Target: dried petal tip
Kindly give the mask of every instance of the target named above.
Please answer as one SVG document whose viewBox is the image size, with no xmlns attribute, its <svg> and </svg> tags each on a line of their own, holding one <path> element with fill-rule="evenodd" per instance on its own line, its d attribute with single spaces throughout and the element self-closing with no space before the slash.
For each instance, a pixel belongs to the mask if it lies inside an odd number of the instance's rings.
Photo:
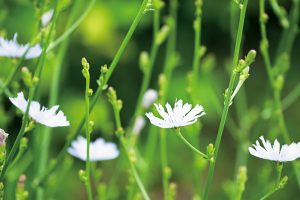
<svg viewBox="0 0 300 200">
<path fill-rule="evenodd" d="M 9 134 L 8 134 L 2 129 L 0 129 L 0 144 L 1 146 L 6 144 L 6 140 Z"/>
<path fill-rule="evenodd" d="M 154 104 L 158 112 L 161 116 L 163 119 L 153 116 L 155 115 L 151 112 L 145 114 L 149 119 L 152 124 L 159 127 L 164 128 L 176 128 L 189 125 L 194 123 L 198 120 L 197 119 L 204 115 L 205 115 L 205 113 L 202 106 L 200 105 L 196 105 L 193 109 L 192 106 L 193 105 L 186 103 L 184 105 L 182 100 L 178 100 L 180 101 L 176 101 L 173 110 L 170 105 L 171 104 L 166 103 L 166 111 L 161 104 Z"/>
</svg>

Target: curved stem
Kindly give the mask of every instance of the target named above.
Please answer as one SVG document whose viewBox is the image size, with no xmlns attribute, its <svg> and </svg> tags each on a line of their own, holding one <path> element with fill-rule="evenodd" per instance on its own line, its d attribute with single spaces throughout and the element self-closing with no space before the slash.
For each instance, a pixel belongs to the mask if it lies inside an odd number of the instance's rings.
<svg viewBox="0 0 300 200">
<path fill-rule="evenodd" d="M 67 151 L 67 150 L 71 143 L 76 137 L 80 132 L 85 122 L 85 118 L 83 118 L 78 126 L 78 127 L 74 133 L 69 136 L 58 156 L 56 157 L 56 161 L 51 165 L 50 165 L 42 176 L 33 181 L 33 187 L 36 187 L 44 182 L 49 176 L 57 167 L 63 159 Z M 112 73 L 119 62 L 121 57 L 123 54 L 127 45 L 129 42 L 137 26 L 143 15 L 146 6 L 147 0 L 143 0 L 143 2 L 135 19 L 125 37 L 121 45 L 108 70 L 108 71 L 111 75 Z M 91 101 L 90 109 L 91 113 L 98 99 L 101 95 L 103 91 L 101 87 L 99 85 Z M 105 82 L 107 83 L 109 80 L 110 76 L 106 76 L 106 78 Z"/>
<path fill-rule="evenodd" d="M 7 158 L 3 166 L 3 168 L 0 175 L 0 182 L 3 182 L 8 167 L 11 163 L 19 147 L 20 142 L 25 133 L 25 130 L 28 122 L 29 116 L 29 110 L 31 103 L 36 91 L 36 89 L 38 85 L 36 85 L 29 89 L 29 94 L 27 106 L 26 110 L 23 116 L 21 128 L 20 129 L 17 137 L 10 152 L 9 153 Z M 54 23 L 53 23 L 50 28 L 50 29 L 46 39 L 45 37 L 45 43 L 40 56 L 37 62 L 37 67 L 35 72 L 34 75 L 36 77 L 40 80 L 41 73 L 44 65 L 44 59 L 46 55 L 46 49 L 49 43 L 51 36 L 52 33 L 54 29 Z M 57 0 L 55 2 L 54 17 L 56 13 L 57 1 Z"/>
<path fill-rule="evenodd" d="M 181 133 L 180 130 L 180 128 L 176 128 L 176 132 L 180 139 L 193 151 L 198 154 L 202 157 L 206 159 L 208 159 L 207 155 L 200 151 L 187 141 Z"/>
<path fill-rule="evenodd" d="M 215 144 L 215 148 L 214 161 L 210 163 L 209 168 L 208 176 L 205 187 L 203 198 L 203 200 L 207 200 L 208 196 L 208 193 L 211 186 L 212 181 L 214 174 L 215 166 L 217 159 L 219 149 L 225 124 L 230 104 L 230 100 L 234 85 L 235 80 L 237 75 L 236 71 L 233 69 L 230 80 L 227 95 L 226 95 L 224 107 L 219 127 Z M 237 66 L 240 49 L 244 24 L 246 11 L 248 0 L 245 0 L 241 9 L 240 14 L 238 29 L 236 43 L 234 53 L 233 63 L 233 67 Z"/>
<path fill-rule="evenodd" d="M 25 57 L 27 53 L 31 47 L 31 45 L 29 45 L 29 46 L 26 50 L 22 57 L 20 59 L 17 65 L 11 72 L 8 76 L 8 78 L 3 82 L 5 83 L 1 83 L 0 95 L 1 97 L 3 93 L 7 94 L 7 95 L 11 96 L 10 92 L 8 91 L 8 87 L 15 77 L 17 73 L 20 69 L 22 66 L 23 62 L 25 59 Z"/>
<path fill-rule="evenodd" d="M 268 77 L 273 90 L 273 97 L 274 99 L 276 112 L 278 113 L 278 118 L 277 116 L 279 128 L 281 129 L 281 133 L 286 143 L 290 143 L 289 133 L 284 119 L 282 106 L 281 99 L 280 89 L 276 87 L 275 82 L 277 77 L 274 77 L 272 69 L 271 61 L 268 49 L 268 41 L 266 31 L 266 23 L 263 19 L 264 14 L 265 10 L 265 4 L 264 0 L 260 0 L 260 20 L 261 38 L 262 36 L 261 43 L 261 51 L 267 72 Z M 299 188 L 300 186 L 300 172 L 295 162 L 293 162 L 293 168 L 296 175 L 298 186 Z M 299 5 L 297 0 L 294 1 L 294 6 Z M 283 48 L 288 51 L 288 47 Z M 296 10 L 300 9 L 297 6 Z M 291 26 L 295 26 L 292 23 Z M 282 36 L 285 37 L 285 34 Z"/>
<path fill-rule="evenodd" d="M 48 52 L 55 48 L 57 46 L 63 41 L 69 37 L 76 29 L 81 23 L 85 18 L 90 11 L 91 9 L 94 5 L 96 1 L 97 0 L 91 0 L 89 4 L 86 9 L 78 19 L 78 20 L 73 23 L 62 35 L 49 45 L 49 46 L 46 51 Z"/>
</svg>

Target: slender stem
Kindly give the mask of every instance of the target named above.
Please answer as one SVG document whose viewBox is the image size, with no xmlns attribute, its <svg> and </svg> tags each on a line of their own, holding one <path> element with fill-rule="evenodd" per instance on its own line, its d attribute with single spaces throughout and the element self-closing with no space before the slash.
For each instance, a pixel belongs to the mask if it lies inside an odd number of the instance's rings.
<svg viewBox="0 0 300 200">
<path fill-rule="evenodd" d="M 292 7 L 289 16 L 289 27 L 285 29 L 284 30 L 280 39 L 279 45 L 277 49 L 275 65 L 277 65 L 279 60 L 280 60 L 281 55 L 285 54 L 290 55 L 295 39 L 298 33 L 299 13 L 299 0 L 292 0 Z"/>
<path fill-rule="evenodd" d="M 122 55 L 134 32 L 142 17 L 145 11 L 146 5 L 148 0 L 143 0 L 142 4 L 138 13 L 129 29 L 128 33 L 126 34 L 125 38 L 122 43 L 110 66 L 106 76 L 106 82 L 107 82 L 112 74 L 118 63 Z"/>
<path fill-rule="evenodd" d="M 198 154 L 202 157 L 206 159 L 208 158 L 207 155 L 200 151 L 187 141 L 181 133 L 180 130 L 180 128 L 176 128 L 176 132 L 180 139 L 193 151 Z"/>
<path fill-rule="evenodd" d="M 273 74 L 272 67 L 269 54 L 268 47 L 268 43 L 266 31 L 266 23 L 263 17 L 264 17 L 265 8 L 265 4 L 264 0 L 260 0 L 260 24 L 262 40 L 261 41 L 261 51 L 265 64 L 270 83 L 273 89 L 273 95 L 277 116 L 278 124 L 285 142 L 290 143 L 289 133 L 284 119 L 282 106 L 281 101 L 280 89 L 276 87 L 275 83 L 277 76 L 276 78 Z M 297 167 L 296 163 L 293 162 L 293 168 L 297 178 L 298 186 L 300 186 L 300 172 Z M 295 5 L 298 5 L 298 0 L 294 0 Z M 298 6 L 297 9 L 299 9 Z M 293 26 L 293 24 L 290 25 Z M 283 37 L 285 36 L 284 34 Z"/>
<path fill-rule="evenodd" d="M 171 22 L 170 27 L 171 25 L 170 30 L 169 36 L 167 40 L 167 48 L 166 53 L 163 73 L 165 76 L 167 81 L 166 83 L 164 96 L 161 97 L 161 101 L 162 103 L 166 101 L 169 85 L 174 67 L 175 61 L 174 63 L 176 46 L 177 24 L 177 7 L 178 1 L 176 0 L 171 0 L 170 3 L 169 10 L 169 14 Z M 161 162 L 162 178 L 164 193 L 164 199 L 167 199 L 168 197 L 169 178 L 168 167 L 167 144 L 166 137 L 166 130 L 164 129 L 160 129 L 160 146 Z"/>
<path fill-rule="evenodd" d="M 298 83 L 296 87 L 282 100 L 282 109 L 284 110 L 286 109 L 291 105 L 299 98 L 300 94 L 300 83 Z"/>
<path fill-rule="evenodd" d="M 281 180 L 282 168 L 283 168 L 282 163 L 277 163 L 276 165 L 277 177 L 276 182 L 274 187 L 262 197 L 258 200 L 264 200 L 271 196 L 274 193 L 281 188 L 279 186 Z"/>
<path fill-rule="evenodd" d="M 35 180 L 34 179 L 33 186 L 36 187 L 44 182 L 49 176 L 57 167 L 63 159 L 67 151 L 67 150 L 71 143 L 76 137 L 80 132 L 83 126 L 84 126 L 85 118 L 83 118 L 78 126 L 78 127 L 75 132 L 68 137 L 66 142 L 59 154 L 56 158 L 56 160 L 53 164 L 49 166 L 43 175 Z M 139 10 L 139 11 L 134 20 L 121 45 L 108 70 L 109 74 L 113 74 L 112 73 L 119 62 L 121 57 L 123 54 L 127 45 L 129 42 L 137 26 L 143 15 L 146 6 L 147 0 L 144 0 Z M 101 87 L 99 85 L 91 101 L 90 110 L 91 111 L 92 111 L 98 99 L 101 95 L 103 91 Z M 109 80 L 110 76 L 106 76 L 106 84 Z"/>
<path fill-rule="evenodd" d="M 167 148 L 166 135 L 166 131 L 165 129 L 161 129 L 160 132 L 160 147 L 161 163 L 162 177 L 162 181 L 164 193 L 164 200 L 168 199 L 168 187 L 169 183 L 168 164 Z"/>
<path fill-rule="evenodd" d="M 59 49 L 56 61 L 57 61 L 55 67 L 54 71 L 50 88 L 48 105 L 49 107 L 57 104 L 58 97 L 59 91 L 61 74 L 63 67 L 63 61 L 65 57 L 70 39 L 70 38 L 65 39 Z M 39 132 L 40 138 L 38 138 L 39 142 L 37 147 L 39 150 L 38 158 L 36 158 L 38 165 L 38 171 L 37 175 L 39 176 L 43 174 L 45 171 L 47 166 L 47 162 L 49 157 L 49 151 L 51 140 L 51 133 L 53 129 L 46 127 L 41 127 L 41 129 Z M 79 8 L 80 8 L 80 0 L 76 0 L 72 6 L 71 12 L 67 23 L 66 28 L 70 27 L 75 18 Z"/>
<path fill-rule="evenodd" d="M 193 65 L 193 69 L 194 79 L 197 80 L 199 70 L 200 58 L 201 37 L 202 11 L 202 1 L 196 0 L 195 5 L 196 3 L 196 13 L 195 11 L 196 17 L 194 21 L 194 34 L 195 39 L 194 44 L 194 50 Z"/>
<path fill-rule="evenodd" d="M 3 84 L 2 82 L 1 84 L 0 95 L 1 97 L 3 93 L 7 94 L 11 96 L 10 92 L 8 91 L 8 87 L 11 83 L 22 66 L 22 64 L 25 59 L 27 53 L 31 47 L 30 45 L 26 50 L 23 55 L 20 59 L 17 65 L 11 72 L 8 76 L 8 77 Z"/>
<path fill-rule="evenodd" d="M 151 48 L 149 65 L 147 67 L 146 72 L 144 75 L 141 88 L 139 94 L 135 110 L 133 117 L 134 119 L 140 114 L 141 110 L 141 103 L 145 92 L 149 86 L 150 81 L 153 69 L 156 59 L 159 46 L 155 41 L 159 31 L 160 21 L 160 11 L 158 10 L 154 12 L 153 27 L 153 42 Z"/>
<path fill-rule="evenodd" d="M 7 157 L 0 175 L 0 182 L 3 182 L 8 167 L 11 163 L 12 162 L 17 150 L 19 147 L 20 142 L 25 133 L 25 131 L 29 118 L 29 114 L 28 116 L 30 106 L 38 85 L 36 85 L 29 89 L 29 94 L 27 107 L 22 120 L 22 124 L 17 137 L 10 152 Z M 52 33 L 54 29 L 54 23 L 53 23 L 50 28 L 49 32 L 46 39 L 45 38 L 45 43 L 40 56 L 37 62 L 37 67 L 35 72 L 34 75 L 36 77 L 40 80 L 41 74 L 44 64 L 44 59 L 46 55 L 46 49 L 49 43 L 51 36 Z M 56 6 L 55 7 L 54 12 L 54 17 L 56 14 Z M 57 5 L 57 0 L 56 0 L 54 4 Z"/>
<path fill-rule="evenodd" d="M 203 200 L 206 200 L 208 197 L 208 193 L 211 186 L 212 181 L 214 174 L 215 166 L 217 159 L 219 149 L 226 120 L 230 104 L 230 100 L 234 85 L 234 84 L 237 74 L 235 70 L 233 70 L 231 76 L 228 89 L 228 92 L 226 96 L 225 101 L 224 107 L 220 123 L 215 144 L 215 148 L 214 161 L 210 162 L 208 176 L 205 187 L 203 198 Z M 248 0 L 245 0 L 241 9 L 240 13 L 238 29 L 236 43 L 234 53 L 233 63 L 233 67 L 237 66 L 240 49 L 240 45 L 241 43 L 243 30 L 246 11 Z"/>
<path fill-rule="evenodd" d="M 47 52 L 51 51 L 53 49 L 66 39 L 72 34 L 85 18 L 90 11 L 94 5 L 96 1 L 97 0 L 91 0 L 86 9 L 78 19 L 58 38 L 53 42 L 51 43 L 47 49 Z"/>
<path fill-rule="evenodd" d="M 87 141 L 86 152 L 86 183 L 85 181 L 86 188 L 88 195 L 88 199 L 91 200 L 93 199 L 91 184 L 90 179 L 90 142 L 91 138 L 90 122 L 89 117 L 90 119 L 90 101 L 89 97 L 90 87 L 90 76 L 88 67 L 82 66 L 84 67 L 83 72 L 86 81 L 85 86 L 86 84 L 85 91 L 85 129 Z"/>
<path fill-rule="evenodd" d="M 143 184 L 134 164 L 130 158 L 129 155 L 129 153 L 125 139 L 122 135 L 120 139 L 120 140 L 123 147 L 125 151 L 127 158 L 128 161 L 131 169 L 131 173 L 132 172 L 136 182 L 142 194 L 142 195 L 145 200 L 150 200 L 150 198 Z"/>
<path fill-rule="evenodd" d="M 121 122 L 120 113 L 121 108 L 119 106 L 119 102 L 117 99 L 115 91 L 114 93 L 112 92 L 113 95 L 109 96 L 110 100 L 111 103 L 113 108 L 115 121 L 116 123 L 116 134 L 118 137 L 125 151 L 126 155 L 128 161 L 132 172 L 136 182 L 145 200 L 150 200 L 150 198 L 141 180 L 140 176 L 139 176 L 135 167 L 134 160 L 136 159 L 132 159 L 127 145 L 127 141 L 125 137 L 124 138 L 124 133 Z"/>
</svg>

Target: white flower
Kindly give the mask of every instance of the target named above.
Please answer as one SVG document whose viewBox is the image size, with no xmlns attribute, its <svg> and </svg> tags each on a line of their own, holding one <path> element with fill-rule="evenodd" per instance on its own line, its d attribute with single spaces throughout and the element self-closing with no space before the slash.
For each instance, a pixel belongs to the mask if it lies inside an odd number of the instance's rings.
<svg viewBox="0 0 300 200">
<path fill-rule="evenodd" d="M 167 113 L 164 109 L 160 104 L 154 104 L 158 112 L 163 118 L 163 119 L 158 118 L 154 116 L 152 112 L 146 113 L 146 115 L 150 120 L 152 124 L 162 128 L 173 128 L 180 127 L 192 124 L 196 122 L 198 118 L 204 115 L 205 115 L 205 113 L 202 106 L 200 105 L 196 105 L 192 110 L 192 105 L 187 103 L 186 102 L 183 106 L 183 102 L 184 101 L 180 100 L 175 102 L 174 109 L 172 109 L 170 105 L 166 102 L 166 107 Z"/>
<path fill-rule="evenodd" d="M 29 44 L 22 45 L 17 43 L 17 33 L 15 33 L 13 39 L 14 40 L 7 40 L 1 37 L 0 38 L 0 56 L 9 57 L 18 58 L 22 57 L 25 53 L 27 51 L 26 55 L 25 58 L 27 59 L 31 59 L 40 56 L 42 50 L 39 44 L 38 44 L 34 46 L 29 48 L 29 45 Z M 27 52 L 28 47 L 29 49 Z"/>
<path fill-rule="evenodd" d="M 289 145 L 285 144 L 280 149 L 280 143 L 276 140 L 278 139 L 275 140 L 273 146 L 271 145 L 270 141 L 266 140 L 266 142 L 263 136 L 261 136 L 260 139 L 263 145 L 263 147 L 262 147 L 257 139 L 256 144 L 252 144 L 254 148 L 250 147 L 249 146 L 249 151 L 252 155 L 260 158 L 274 161 L 283 162 L 292 161 L 300 157 L 300 141 L 298 144 L 294 143 L 292 143 Z"/>
<path fill-rule="evenodd" d="M 119 152 L 115 144 L 110 142 L 105 142 L 103 138 L 99 138 L 92 142 L 90 144 L 90 161 L 97 161 L 114 159 L 119 156 Z M 73 156 L 78 158 L 81 160 L 86 161 L 87 147 L 87 139 L 81 136 L 78 136 L 78 138 L 72 142 L 72 146 L 68 148 L 68 152 Z"/>
<path fill-rule="evenodd" d="M 44 107 L 41 107 L 40 103 L 32 100 L 29 111 L 29 116 L 36 121 L 49 127 L 57 127 L 68 126 L 70 125 L 69 121 L 67 121 L 66 117 L 62 111 L 57 111 L 59 107 L 60 106 L 56 105 L 48 109 Z M 24 96 L 23 92 L 19 92 L 16 98 L 12 98 L 12 97 L 9 98 L 12 103 L 23 112 L 25 113 L 28 103 L 25 99 Z"/>
<path fill-rule="evenodd" d="M 132 133 L 136 135 L 139 135 L 141 131 L 144 127 L 146 122 L 145 121 L 144 117 L 140 116 L 138 116 L 135 121 L 134 125 L 133 126 Z"/>
<path fill-rule="evenodd" d="M 41 22 L 43 27 L 47 26 L 51 20 L 53 16 L 54 10 L 52 9 L 48 11 L 43 14 L 41 18 Z"/>
<path fill-rule="evenodd" d="M 143 107 L 147 109 L 148 108 L 153 104 L 158 97 L 158 94 L 156 90 L 152 89 L 148 89 L 145 93 L 143 97 L 142 104 Z"/>
</svg>

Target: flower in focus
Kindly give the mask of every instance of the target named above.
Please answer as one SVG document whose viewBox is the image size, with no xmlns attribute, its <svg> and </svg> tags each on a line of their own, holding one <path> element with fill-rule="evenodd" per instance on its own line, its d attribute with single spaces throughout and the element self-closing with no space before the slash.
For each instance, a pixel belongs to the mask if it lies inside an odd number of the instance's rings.
<svg viewBox="0 0 300 200">
<path fill-rule="evenodd" d="M 170 103 L 166 103 L 166 112 L 165 109 L 159 104 L 154 104 L 158 112 L 161 116 L 163 119 L 158 118 L 154 116 L 152 112 L 146 113 L 146 115 L 149 119 L 152 124 L 162 128 L 175 128 L 189 125 L 195 123 L 199 117 L 200 117 L 206 114 L 205 113 L 202 106 L 200 105 L 196 105 L 192 110 L 192 105 L 187 103 L 186 102 L 183 106 L 183 102 L 184 101 L 180 100 L 175 102 L 175 104 L 173 110 L 169 104 Z"/>
<path fill-rule="evenodd" d="M 6 144 L 6 140 L 9 134 L 7 134 L 4 130 L 0 128 L 0 146 L 2 146 Z"/>
<path fill-rule="evenodd" d="M 253 144 L 253 147 L 249 147 L 249 151 L 251 155 L 264 159 L 275 161 L 282 162 L 292 161 L 300 157 L 300 142 L 296 144 L 297 143 L 292 143 L 288 145 L 287 144 L 283 145 L 280 149 L 280 143 L 276 140 L 278 139 L 275 140 L 273 146 L 271 145 L 270 141 L 266 140 L 266 142 L 263 136 L 261 136 L 260 139 L 262 143 L 262 147 L 257 139 L 256 144 Z"/>
<path fill-rule="evenodd" d="M 135 135 L 139 135 L 141 131 L 144 127 L 145 125 L 145 121 L 144 117 L 140 116 L 138 116 L 135 121 L 133 126 L 132 133 Z"/>
<path fill-rule="evenodd" d="M 95 140 L 96 141 L 90 143 L 90 161 L 94 161 L 109 160 L 114 159 L 119 156 L 119 152 L 115 144 L 110 142 L 105 142 L 105 140 L 101 138 L 99 138 Z M 81 160 L 86 161 L 87 151 L 87 141 L 85 137 L 79 136 L 77 139 L 72 142 L 72 146 L 68 148 L 68 152 L 73 156 L 78 158 Z"/>
<path fill-rule="evenodd" d="M 0 56 L 8 57 L 19 58 L 23 56 L 26 53 L 25 57 L 26 59 L 30 59 L 38 57 L 41 54 L 42 50 L 39 44 L 36 45 L 32 47 L 31 48 L 29 44 L 22 45 L 17 42 L 17 33 L 15 33 L 13 39 L 14 40 L 7 40 L 1 37 L 0 38 Z"/>
<path fill-rule="evenodd" d="M 54 106 L 49 109 L 45 108 L 46 107 L 41 107 L 40 103 L 35 101 L 32 101 L 29 110 L 29 116 L 34 120 L 39 123 L 40 123 L 49 127 L 57 127 L 68 126 L 70 125 L 69 121 L 67 121 L 66 117 L 62 111 L 58 111 L 59 106 L 57 105 Z M 12 98 L 12 97 L 9 98 L 12 103 L 24 113 L 26 112 L 26 110 L 28 103 L 25 99 L 24 96 L 23 92 L 19 92 L 16 98 Z"/>
<path fill-rule="evenodd" d="M 41 18 L 41 22 L 43 27 L 47 26 L 51 20 L 53 16 L 54 10 L 52 9 L 48 11 L 43 14 Z"/>
<path fill-rule="evenodd" d="M 143 108 L 147 108 L 146 109 L 150 107 L 155 101 L 158 97 L 158 94 L 156 90 L 152 89 L 148 89 L 145 93 L 143 97 L 142 104 Z"/>
</svg>

